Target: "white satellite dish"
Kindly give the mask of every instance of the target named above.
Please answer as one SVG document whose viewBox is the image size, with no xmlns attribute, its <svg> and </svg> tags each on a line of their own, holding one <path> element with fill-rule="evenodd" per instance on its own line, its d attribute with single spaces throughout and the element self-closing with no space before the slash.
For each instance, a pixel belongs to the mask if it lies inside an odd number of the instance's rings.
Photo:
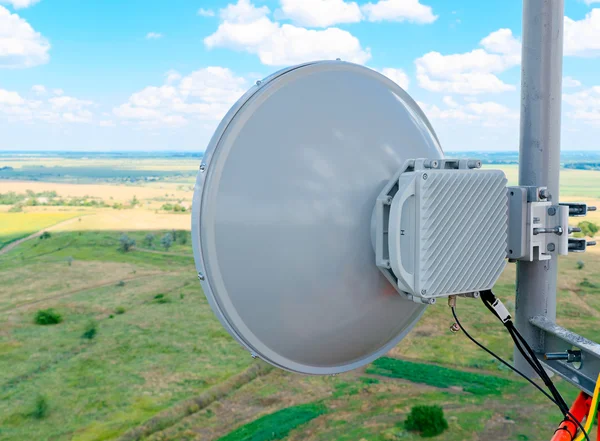
<svg viewBox="0 0 600 441">
<path fill-rule="evenodd" d="M 380 192 L 409 158 L 442 158 L 443 154 L 436 135 L 422 111 L 403 89 L 386 77 L 365 67 L 338 61 L 322 61 L 284 69 L 256 85 L 235 104 L 222 121 L 207 148 L 195 190 L 192 221 L 194 256 L 202 287 L 214 312 L 228 332 L 253 354 L 282 369 L 309 374 L 334 374 L 360 367 L 389 351 L 407 334 L 424 312 L 425 305 L 411 301 L 400 295 L 376 265 L 372 242 L 372 218 L 375 202 Z"/>
</svg>

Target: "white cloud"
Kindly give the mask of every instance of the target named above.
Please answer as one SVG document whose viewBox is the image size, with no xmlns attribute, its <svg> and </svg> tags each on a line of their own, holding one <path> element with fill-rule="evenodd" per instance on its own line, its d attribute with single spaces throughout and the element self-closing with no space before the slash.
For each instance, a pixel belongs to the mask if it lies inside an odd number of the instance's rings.
<svg viewBox="0 0 600 441">
<path fill-rule="evenodd" d="M 201 8 L 197 11 L 197 15 L 205 17 L 214 17 L 215 15 L 214 11 L 212 10 Z"/>
<path fill-rule="evenodd" d="M 37 95 L 45 95 L 47 92 L 47 90 L 45 86 L 41 85 L 35 85 L 30 89 Z"/>
<path fill-rule="evenodd" d="M 358 63 L 365 63 L 370 57 L 370 50 L 362 48 L 358 39 L 348 32 L 337 28 L 329 28 L 322 30 L 309 30 L 305 28 L 287 24 L 281 24 L 273 21 L 267 16 L 271 11 L 265 6 L 257 8 L 248 0 L 240 0 L 235 4 L 231 4 L 220 11 L 221 22 L 216 32 L 204 39 L 205 45 L 209 48 L 222 47 L 250 52 L 257 55 L 262 63 L 266 65 L 289 65 L 317 59 L 330 59 L 341 58 L 347 61 Z"/>
<path fill-rule="evenodd" d="M 12 14 L 4 7 L 0 5 L 0 68 L 21 68 L 30 67 L 46 63 L 49 59 L 48 52 L 50 48 L 50 44 L 40 33 L 35 31 L 29 23 L 16 14 Z"/>
<path fill-rule="evenodd" d="M 430 105 L 420 102 L 418 103 L 429 119 L 459 122 L 467 124 L 475 122 L 484 127 L 498 127 L 517 124 L 519 116 L 518 111 L 513 110 L 503 105 L 493 101 L 479 102 L 472 102 L 458 103 L 450 96 L 445 96 L 442 101 L 447 107 L 440 107 L 436 105 Z"/>
<path fill-rule="evenodd" d="M 565 16 L 564 21 L 564 56 L 593 57 L 600 55 L 600 9 L 593 9 L 581 20 L 577 21 Z"/>
<path fill-rule="evenodd" d="M 595 86 L 588 89 L 578 92 L 570 94 L 563 94 L 563 100 L 572 108 L 565 113 L 571 118 L 595 125 L 600 125 L 600 86 Z"/>
<path fill-rule="evenodd" d="M 169 70 L 166 74 L 166 83 L 169 84 L 173 83 L 180 80 L 182 77 L 180 73 L 174 70 Z"/>
<path fill-rule="evenodd" d="M 580 81 L 573 78 L 569 76 L 567 76 L 563 78 L 562 84 L 564 88 L 574 88 L 579 87 L 583 84 Z"/>
<path fill-rule="evenodd" d="M 401 69 L 393 68 L 383 68 L 380 72 L 387 77 L 393 81 L 405 90 L 408 90 L 409 84 L 410 83 L 408 75 Z"/>
<path fill-rule="evenodd" d="M 26 99 L 22 97 L 16 92 L 0 89 L 0 118 L 5 117 L 11 122 L 16 121 L 30 121 L 39 120 L 54 123 L 89 123 L 93 122 L 94 115 L 90 109 L 94 104 L 92 101 L 80 99 L 68 96 L 54 96 L 46 100 L 36 99 Z M 45 91 L 45 87 L 40 85 L 32 86 L 32 91 L 38 95 L 40 91 Z"/>
<path fill-rule="evenodd" d="M 26 101 L 16 92 L 8 91 L 0 88 L 0 105 L 21 105 Z"/>
<path fill-rule="evenodd" d="M 444 96 L 443 99 L 444 104 L 451 108 L 455 108 L 459 107 L 459 104 L 454 100 L 452 96 Z"/>
<path fill-rule="evenodd" d="M 220 67 L 207 67 L 193 72 L 186 76 L 177 78 L 173 75 L 167 77 L 167 83 L 161 86 L 149 86 L 131 95 L 127 102 L 113 109 L 113 114 L 123 120 L 137 123 L 143 126 L 155 127 L 160 126 L 181 126 L 186 124 L 192 119 L 213 123 L 219 121 L 231 106 L 245 91 L 247 87 L 247 83 L 245 79 L 235 76 L 229 69 Z"/>
<path fill-rule="evenodd" d="M 76 98 L 68 96 L 59 96 L 48 99 L 48 102 L 51 106 L 53 110 L 68 111 L 80 111 L 88 107 L 93 105 L 93 102 L 88 100 L 83 100 Z"/>
<path fill-rule="evenodd" d="M 102 120 L 98 123 L 100 127 L 113 127 L 116 125 L 114 121 L 110 120 Z"/>
<path fill-rule="evenodd" d="M 162 33 L 154 32 L 150 32 L 148 33 L 147 33 L 145 38 L 148 39 L 159 39 L 163 37 L 163 35 Z"/>
<path fill-rule="evenodd" d="M 279 16 L 284 19 L 289 19 L 300 26 L 317 27 L 323 27 L 323 28 L 342 23 L 356 23 L 361 21 L 362 15 L 360 8 L 356 2 L 347 2 L 343 0 L 281 0 L 281 9 L 279 12 Z"/>
<path fill-rule="evenodd" d="M 60 96 L 64 94 L 64 93 L 63 89 L 57 88 L 55 89 L 53 89 L 52 92 L 54 95 Z"/>
<path fill-rule="evenodd" d="M 419 85 L 426 90 L 459 94 L 498 93 L 517 89 L 514 85 L 505 83 L 495 75 L 520 64 L 520 42 L 514 37 L 509 29 L 501 29 L 488 35 L 479 43 L 483 48 L 475 49 L 470 52 L 447 55 L 443 55 L 438 52 L 430 52 L 415 61 Z"/>
<path fill-rule="evenodd" d="M 41 0 L 0 0 L 0 4 L 5 4 L 12 5 L 15 9 L 26 8 L 40 1 Z"/>
<path fill-rule="evenodd" d="M 373 22 L 384 21 L 393 21 L 400 22 L 407 21 L 422 24 L 426 24 L 433 23 L 438 17 L 434 15 L 431 7 L 421 4 L 419 0 L 381 0 L 376 3 L 369 3 L 363 6 L 362 9 L 368 20 Z"/>
</svg>

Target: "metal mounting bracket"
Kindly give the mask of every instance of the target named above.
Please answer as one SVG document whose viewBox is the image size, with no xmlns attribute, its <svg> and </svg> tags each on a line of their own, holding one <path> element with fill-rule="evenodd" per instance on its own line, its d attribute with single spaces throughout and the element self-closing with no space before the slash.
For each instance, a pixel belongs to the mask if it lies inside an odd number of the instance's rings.
<svg viewBox="0 0 600 441">
<path fill-rule="evenodd" d="M 536 354 L 539 360 L 560 376 L 588 394 L 592 396 L 600 368 L 600 345 L 560 326 L 544 316 L 535 316 L 528 321 L 542 332 L 543 351 L 536 350 Z M 562 360 L 557 360 L 557 353 L 565 354 Z M 573 352 L 580 353 L 574 363 Z"/>
<path fill-rule="evenodd" d="M 584 252 L 588 246 L 595 245 L 595 242 L 589 242 L 584 239 L 569 238 L 569 233 L 581 231 L 577 228 L 569 227 L 569 216 L 584 216 L 590 211 L 594 211 L 596 207 L 589 207 L 584 203 L 568 203 L 554 204 L 545 187 L 535 187 L 521 186 L 519 187 L 508 187 L 509 215 L 509 231 L 507 255 L 510 261 L 535 261 L 550 260 L 554 254 L 566 255 L 570 252 Z"/>
</svg>

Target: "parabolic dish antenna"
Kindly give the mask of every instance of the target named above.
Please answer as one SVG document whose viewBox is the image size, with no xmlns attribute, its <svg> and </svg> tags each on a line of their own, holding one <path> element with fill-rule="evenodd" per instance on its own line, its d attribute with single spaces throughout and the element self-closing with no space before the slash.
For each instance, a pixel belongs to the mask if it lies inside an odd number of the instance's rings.
<svg viewBox="0 0 600 441">
<path fill-rule="evenodd" d="M 434 131 L 422 111 L 404 90 L 386 77 L 365 67 L 338 61 L 326 61 L 301 65 L 280 71 L 250 89 L 225 116 L 207 148 L 195 188 L 192 223 L 194 255 L 202 287 L 215 314 L 230 334 L 252 353 L 271 364 L 290 371 L 311 374 L 336 374 L 367 364 L 394 347 L 418 321 L 426 306 L 404 299 L 376 267 L 371 239 L 374 200 L 408 158 L 442 158 L 443 154 Z"/>
</svg>

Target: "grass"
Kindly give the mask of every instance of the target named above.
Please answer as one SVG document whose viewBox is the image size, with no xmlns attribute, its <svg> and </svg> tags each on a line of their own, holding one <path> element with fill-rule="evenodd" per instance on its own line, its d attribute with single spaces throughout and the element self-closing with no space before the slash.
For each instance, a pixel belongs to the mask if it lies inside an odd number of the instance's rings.
<svg viewBox="0 0 600 441">
<path fill-rule="evenodd" d="M 43 229 L 68 219 L 82 215 L 78 212 L 54 213 L 41 213 L 36 212 L 32 213 L 0 213 L 0 225 L 2 226 L 0 230 L 0 249 L 12 242 L 13 242 Z"/>
<path fill-rule="evenodd" d="M 505 391 L 509 386 L 514 386 L 514 383 L 504 378 L 490 375 L 478 374 L 439 366 L 420 363 L 409 362 L 388 357 L 382 357 L 374 362 L 371 367 L 367 368 L 367 373 L 379 375 L 394 378 L 401 378 L 416 383 L 421 383 L 441 388 L 458 387 L 467 392 L 477 395 L 499 395 Z"/>
<path fill-rule="evenodd" d="M 227 435 L 218 439 L 218 441 L 271 441 L 284 439 L 291 431 L 327 412 L 327 408 L 322 404 L 314 404 L 313 403 L 286 408 L 260 418 L 250 423 L 236 429 Z"/>
<path fill-rule="evenodd" d="M 207 304 L 196 278 L 192 258 L 134 251 L 123 253 L 118 250 L 118 233 L 54 233 L 50 239 L 25 242 L 0 258 L 0 330 L 0 439 L 96 440 L 117 436 L 179 402 L 221 383 L 249 366 L 252 360 L 230 337 L 213 339 L 209 336 L 222 329 Z M 27 418 L 31 408 L 31 397 L 43 390 L 53 411 L 33 424 Z M 54 308 L 67 318 L 60 326 L 36 326 L 31 319 L 37 309 Z M 81 337 L 90 322 L 95 322 L 100 331 L 93 336 L 93 345 Z M 168 295 L 170 302 L 157 306 L 148 301 L 158 294 Z M 109 318 L 119 307 L 126 309 L 127 313 Z M 75 257 L 71 267 L 64 261 L 67 256 Z M 118 280 L 126 280 L 125 286 L 117 287 Z"/>
</svg>

